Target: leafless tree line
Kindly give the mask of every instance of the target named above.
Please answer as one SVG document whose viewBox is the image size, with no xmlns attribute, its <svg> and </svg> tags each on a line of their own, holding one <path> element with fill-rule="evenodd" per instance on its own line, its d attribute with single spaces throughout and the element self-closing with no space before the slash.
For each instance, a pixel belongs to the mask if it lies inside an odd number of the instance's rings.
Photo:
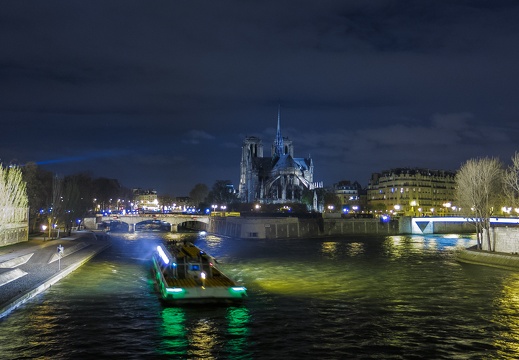
<svg viewBox="0 0 519 360">
<path fill-rule="evenodd" d="M 490 221 L 504 203 L 509 205 L 514 208 L 519 207 L 519 154 L 517 151 L 512 158 L 512 164 L 505 168 L 502 162 L 496 158 L 484 157 L 486 158 L 471 159 L 462 165 L 456 175 L 457 197 L 457 202 L 464 216 L 468 219 L 475 225 L 477 237 L 477 245 L 478 249 L 482 248 L 483 241 L 487 241 L 488 250 L 493 251 L 495 247 L 491 240 L 490 233 Z M 485 233 L 485 239 L 482 238 Z"/>
<path fill-rule="evenodd" d="M 6 227 L 10 224 L 16 224 L 27 220 L 28 201 L 27 197 L 26 184 L 23 180 L 22 173 L 18 167 L 4 167 L 0 163 L 0 229 Z"/>
</svg>

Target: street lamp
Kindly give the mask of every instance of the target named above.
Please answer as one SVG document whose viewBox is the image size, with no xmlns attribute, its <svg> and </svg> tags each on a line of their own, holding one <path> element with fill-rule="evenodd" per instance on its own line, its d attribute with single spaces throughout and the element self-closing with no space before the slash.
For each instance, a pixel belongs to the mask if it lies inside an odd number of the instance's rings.
<svg viewBox="0 0 519 360">
<path fill-rule="evenodd" d="M 213 210 L 213 214 L 215 212 L 218 207 L 218 205 L 211 205 L 211 206 Z"/>
<path fill-rule="evenodd" d="M 43 233 L 44 241 L 46 240 L 45 236 L 46 228 L 47 230 L 47 225 L 43 225 L 41 226 Z"/>
<path fill-rule="evenodd" d="M 451 210 L 452 204 L 449 202 L 447 202 L 443 204 L 444 209 L 445 208 L 444 212 L 445 210 L 444 215 L 446 215 L 449 211 L 450 208 Z"/>
<path fill-rule="evenodd" d="M 412 216 L 415 216 L 415 208 L 418 204 L 416 200 L 411 200 L 413 201 L 410 201 L 411 210 Z"/>
</svg>

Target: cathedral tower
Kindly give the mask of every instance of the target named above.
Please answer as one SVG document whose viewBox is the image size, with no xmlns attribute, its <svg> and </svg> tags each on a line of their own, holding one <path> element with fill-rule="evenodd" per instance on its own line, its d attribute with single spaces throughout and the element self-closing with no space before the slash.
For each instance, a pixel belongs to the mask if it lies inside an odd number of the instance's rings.
<svg viewBox="0 0 519 360">
<path fill-rule="evenodd" d="M 242 148 L 241 165 L 239 189 L 239 195 L 242 202 L 250 202 L 254 200 L 255 195 L 255 191 L 257 187 L 257 176 L 254 170 L 254 161 L 259 158 L 263 158 L 263 147 L 262 140 L 256 137 L 252 136 L 247 138 L 243 141 Z"/>
</svg>

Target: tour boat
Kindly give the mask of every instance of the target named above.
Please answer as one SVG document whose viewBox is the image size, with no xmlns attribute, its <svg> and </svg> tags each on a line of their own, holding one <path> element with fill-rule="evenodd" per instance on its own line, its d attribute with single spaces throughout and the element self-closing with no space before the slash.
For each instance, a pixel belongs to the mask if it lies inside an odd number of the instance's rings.
<svg viewBox="0 0 519 360">
<path fill-rule="evenodd" d="M 152 269 L 154 280 L 162 301 L 166 303 L 176 304 L 215 303 L 231 303 L 243 301 L 247 296 L 246 288 L 238 284 L 223 273 L 218 267 L 214 258 L 189 242 L 174 243 L 157 245 L 153 255 L 153 265 Z"/>
</svg>

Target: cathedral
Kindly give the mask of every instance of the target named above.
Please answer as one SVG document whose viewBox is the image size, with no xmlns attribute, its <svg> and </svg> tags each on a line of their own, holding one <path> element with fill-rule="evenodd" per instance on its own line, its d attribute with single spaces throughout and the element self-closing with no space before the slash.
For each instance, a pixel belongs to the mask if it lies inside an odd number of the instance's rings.
<svg viewBox="0 0 519 360">
<path fill-rule="evenodd" d="M 280 112 L 278 111 L 277 133 L 271 148 L 271 157 L 264 157 L 262 140 L 257 137 L 248 137 L 244 140 L 242 148 L 241 167 L 239 190 L 239 195 L 241 202 L 277 203 L 281 204 L 288 203 L 301 202 L 303 189 L 314 189 L 313 178 L 314 165 L 311 158 L 294 158 L 294 151 L 292 141 L 287 138 L 282 137 L 280 129 Z"/>
</svg>

